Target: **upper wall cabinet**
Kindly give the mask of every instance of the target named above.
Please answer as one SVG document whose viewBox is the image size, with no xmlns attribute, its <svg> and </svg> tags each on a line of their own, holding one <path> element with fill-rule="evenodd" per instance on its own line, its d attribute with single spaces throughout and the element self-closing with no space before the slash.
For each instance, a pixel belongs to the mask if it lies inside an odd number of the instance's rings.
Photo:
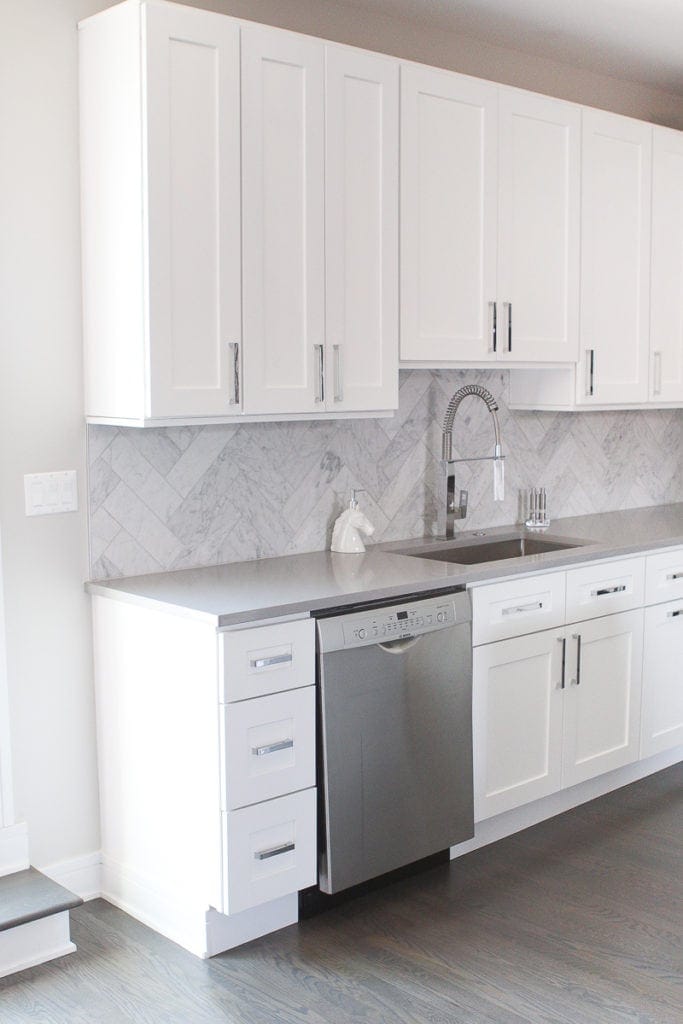
<svg viewBox="0 0 683 1024">
<path fill-rule="evenodd" d="M 231 347 L 241 341 L 239 105 L 239 26 L 224 17 L 171 4 L 141 6 L 127 2 L 82 23 L 80 43 L 83 279 L 86 395 L 86 415 L 104 420 L 137 421 L 169 417 L 224 416 L 230 412 Z"/>
<path fill-rule="evenodd" d="M 429 363 L 506 361 L 567 362 L 577 359 L 578 335 L 580 148 L 580 109 L 570 104 L 462 76 L 408 65 L 402 69 L 401 200 L 401 356 L 404 361 Z"/>
<path fill-rule="evenodd" d="M 652 232 L 650 336 L 650 398 L 657 402 L 683 402 L 683 133 L 655 126 L 653 130 Z"/>
<path fill-rule="evenodd" d="M 174 4 L 130 0 L 80 24 L 84 312 L 87 416 L 92 420 L 137 425 L 194 420 L 381 412 L 398 406 L 398 63 L 386 58 Z"/>
</svg>

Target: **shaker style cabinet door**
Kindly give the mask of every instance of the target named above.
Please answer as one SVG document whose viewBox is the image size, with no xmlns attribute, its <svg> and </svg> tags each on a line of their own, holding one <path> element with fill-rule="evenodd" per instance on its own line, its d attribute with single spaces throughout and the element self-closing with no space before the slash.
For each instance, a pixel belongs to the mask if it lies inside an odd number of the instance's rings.
<svg viewBox="0 0 683 1024">
<path fill-rule="evenodd" d="M 495 358 L 492 313 L 496 292 L 497 158 L 497 86 L 461 75 L 408 65 L 401 67 L 401 359 L 411 361 L 485 361 Z"/>
<path fill-rule="evenodd" d="M 239 95 L 239 26 L 217 14 L 171 5 L 144 5 L 143 60 L 146 64 L 146 114 L 143 120 L 147 154 L 148 310 L 149 417 L 227 416 L 239 412 L 235 375 L 241 335 Z"/>
<path fill-rule="evenodd" d="M 578 623 L 567 628 L 567 683 L 565 694 L 562 785 L 568 787 L 638 760 L 639 752 L 643 635 L 643 610 L 639 609 Z"/>
<path fill-rule="evenodd" d="M 645 758 L 683 744 L 683 615 L 683 599 L 645 609 L 645 618 L 641 744 L 640 756 Z"/>
<path fill-rule="evenodd" d="M 578 404 L 641 403 L 648 399 L 648 382 L 652 125 L 602 111 L 583 109 L 581 310 L 580 355 L 577 377 L 577 400 Z"/>
<path fill-rule="evenodd" d="M 651 327 L 650 340 L 650 398 L 657 402 L 683 402 L 683 133 L 655 126 L 653 130 L 652 235 Z"/>
<path fill-rule="evenodd" d="M 244 413 L 304 413 L 324 410 L 325 395 L 324 368 L 325 323 L 324 298 L 324 45 L 321 41 L 253 25 L 242 25 L 242 149 L 244 364 Z"/>
<path fill-rule="evenodd" d="M 394 60 L 350 49 L 326 47 L 326 152 L 325 179 L 326 321 L 326 407 L 329 412 L 395 409 L 398 403 L 398 64 Z"/>
<path fill-rule="evenodd" d="M 552 630 L 501 641 L 475 648 L 473 654 L 473 729 L 475 796 L 475 820 L 479 821 L 558 791 L 561 785 L 563 701 L 562 678 L 563 630 Z"/>
<path fill-rule="evenodd" d="M 580 175 L 581 109 L 571 104 L 502 86 L 499 91 L 499 190 L 497 314 L 498 351 L 506 360 L 543 362 L 572 362 L 578 358 Z"/>
</svg>

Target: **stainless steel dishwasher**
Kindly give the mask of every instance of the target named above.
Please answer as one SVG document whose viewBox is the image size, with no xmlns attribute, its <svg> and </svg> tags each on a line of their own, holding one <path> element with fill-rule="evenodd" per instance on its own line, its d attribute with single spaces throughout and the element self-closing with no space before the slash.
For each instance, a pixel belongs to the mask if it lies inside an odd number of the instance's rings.
<svg viewBox="0 0 683 1024">
<path fill-rule="evenodd" d="M 444 593 L 424 599 L 417 595 L 387 606 L 359 608 L 318 619 L 321 781 L 322 800 L 319 889 L 332 894 L 442 850 L 473 835 L 472 743 L 471 608 L 468 593 Z"/>
</svg>

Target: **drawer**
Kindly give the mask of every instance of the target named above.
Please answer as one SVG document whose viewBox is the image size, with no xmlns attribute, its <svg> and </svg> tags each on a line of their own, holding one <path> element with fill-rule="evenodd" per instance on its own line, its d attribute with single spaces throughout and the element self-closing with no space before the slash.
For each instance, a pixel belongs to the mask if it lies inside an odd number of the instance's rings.
<svg viewBox="0 0 683 1024">
<path fill-rule="evenodd" d="M 222 809 L 231 810 L 315 786 L 315 686 L 225 705 L 222 709 Z"/>
<path fill-rule="evenodd" d="M 316 812 L 316 789 L 307 790 L 234 811 L 223 812 L 223 913 L 233 914 L 278 898 L 315 884 L 317 877 Z"/>
<path fill-rule="evenodd" d="M 650 605 L 683 598 L 683 547 L 651 555 L 646 558 L 646 565 L 645 604 Z"/>
<path fill-rule="evenodd" d="M 237 701 L 289 689 L 315 684 L 315 623 L 313 619 L 303 619 L 219 634 L 221 702 Z"/>
<path fill-rule="evenodd" d="M 591 564 L 567 572 L 566 613 L 568 623 L 574 622 L 641 607 L 644 602 L 645 557 L 637 557 L 606 563 Z"/>
<path fill-rule="evenodd" d="M 559 572 L 538 576 L 517 578 L 493 584 L 479 586 L 472 589 L 473 611 L 473 645 L 478 645 L 563 625 L 565 609 L 565 572 Z"/>
</svg>

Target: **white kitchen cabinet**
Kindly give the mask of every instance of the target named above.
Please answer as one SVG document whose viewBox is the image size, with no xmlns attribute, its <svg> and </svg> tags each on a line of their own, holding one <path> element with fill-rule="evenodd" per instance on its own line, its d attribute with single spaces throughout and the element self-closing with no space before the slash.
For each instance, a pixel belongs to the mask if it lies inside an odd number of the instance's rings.
<svg viewBox="0 0 683 1024">
<path fill-rule="evenodd" d="M 579 305 L 580 175 L 581 110 L 579 106 L 524 91 L 500 87 L 499 94 L 499 187 L 497 300 L 498 352 L 507 360 L 543 363 L 575 362 L 578 355 Z"/>
<path fill-rule="evenodd" d="M 564 708 L 562 785 L 567 787 L 636 761 L 639 756 L 643 618 L 642 608 L 632 611 L 606 616 L 575 624 L 567 629 L 567 679 Z"/>
<path fill-rule="evenodd" d="M 401 359 L 408 361 L 447 362 L 453 361 L 486 362 L 497 359 L 542 362 L 570 362 L 578 357 L 580 109 L 568 103 L 446 72 L 409 66 L 402 68 L 401 198 L 402 230 L 401 295 Z"/>
<path fill-rule="evenodd" d="M 683 402 L 683 133 L 655 126 L 653 130 L 652 235 L 650 335 L 650 398 L 654 401 Z"/>
<path fill-rule="evenodd" d="M 473 660 L 473 732 L 475 799 L 475 820 L 481 820 L 556 792 L 561 788 L 563 699 L 561 686 L 562 668 L 563 630 L 548 630 L 475 648 Z"/>
<path fill-rule="evenodd" d="M 396 60 L 348 48 L 326 47 L 325 266 L 326 270 L 325 407 L 330 411 L 353 411 L 395 409 L 398 404 L 398 188 L 399 72 Z"/>
<path fill-rule="evenodd" d="M 243 293 L 244 301 L 243 400 L 245 413 L 305 413 L 324 408 L 325 280 L 324 191 L 324 45 L 318 40 L 255 25 L 242 27 L 242 71 Z"/>
<path fill-rule="evenodd" d="M 640 757 L 645 758 L 675 747 L 683 743 L 683 599 L 645 608 L 642 715 Z"/>
<path fill-rule="evenodd" d="M 128 422 L 181 417 L 229 415 L 234 346 L 241 342 L 239 103 L 239 26 L 219 15 L 174 4 L 122 4 L 80 24 L 81 165 L 86 414 L 93 419 Z"/>
<path fill-rule="evenodd" d="M 401 359 L 412 361 L 485 361 L 493 357 L 492 317 L 496 291 L 497 188 L 497 87 L 491 83 L 451 73 L 405 64 L 401 71 Z"/>
</svg>

